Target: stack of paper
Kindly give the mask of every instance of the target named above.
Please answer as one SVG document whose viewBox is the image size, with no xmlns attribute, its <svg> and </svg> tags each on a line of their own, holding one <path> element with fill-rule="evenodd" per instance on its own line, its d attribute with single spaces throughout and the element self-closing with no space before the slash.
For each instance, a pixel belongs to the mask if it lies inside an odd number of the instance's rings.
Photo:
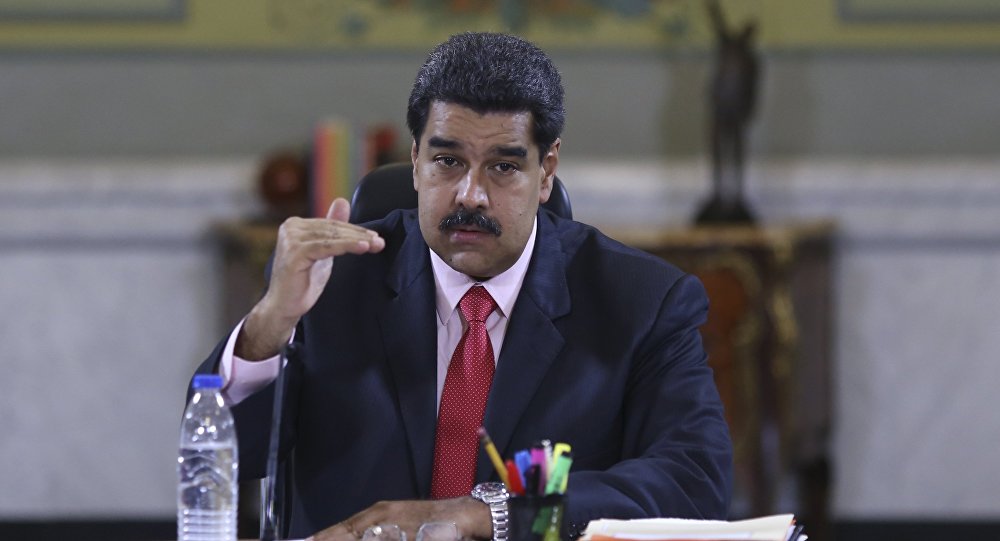
<svg viewBox="0 0 1000 541">
<path fill-rule="evenodd" d="M 665 518 L 657 519 L 613 520 L 607 518 L 590 522 L 581 539 L 587 541 L 720 541 L 727 540 L 776 541 L 805 541 L 807 537 L 802 532 L 802 528 L 795 525 L 794 516 L 790 514 L 784 514 L 732 522 Z"/>
</svg>

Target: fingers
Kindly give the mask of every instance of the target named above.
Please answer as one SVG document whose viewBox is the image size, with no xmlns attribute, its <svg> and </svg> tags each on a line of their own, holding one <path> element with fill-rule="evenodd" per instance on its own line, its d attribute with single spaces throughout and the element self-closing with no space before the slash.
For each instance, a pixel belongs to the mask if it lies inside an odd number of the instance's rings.
<svg viewBox="0 0 1000 541">
<path fill-rule="evenodd" d="M 375 232 L 350 223 L 322 219 L 291 219 L 283 225 L 279 234 L 279 251 L 293 256 L 297 254 L 303 256 L 312 262 L 347 253 L 361 254 L 366 253 L 377 253 L 385 247 L 385 241 Z M 331 215 L 339 214 L 343 210 L 335 203 L 330 210 Z M 346 208 L 350 208 L 346 201 L 340 200 Z"/>
<path fill-rule="evenodd" d="M 488 538 L 493 531 L 488 507 L 470 497 L 463 497 L 446 500 L 396 501 L 382 501 L 315 535 L 313 541 L 356 541 L 361 538 L 367 528 L 377 525 L 395 525 L 405 532 L 408 539 L 414 539 L 421 524 L 428 522 L 443 521 L 454 522 L 464 538 Z"/>
<path fill-rule="evenodd" d="M 377 236 L 376 232 L 365 230 L 356 230 L 343 228 L 335 225 L 331 226 L 325 226 L 319 223 L 317 227 L 295 232 L 289 240 L 294 244 L 302 246 L 308 250 L 319 249 L 336 250 L 340 248 L 347 250 L 362 242 L 371 244 Z M 339 253 L 329 253 L 319 258 L 328 257 Z"/>
<path fill-rule="evenodd" d="M 385 244 L 383 239 L 374 232 L 370 231 L 359 232 L 334 229 L 325 229 L 308 233 L 305 237 L 296 240 L 293 249 L 297 251 L 313 262 L 347 253 L 357 254 L 376 253 L 382 250 Z"/>
<path fill-rule="evenodd" d="M 405 518 L 400 514 L 399 510 L 411 502 L 387 502 L 383 501 L 375 504 L 355 514 L 341 522 L 323 531 L 319 535 L 325 534 L 330 536 L 329 541 L 349 541 L 352 536 L 355 541 L 362 538 L 367 529 L 378 524 L 389 523 L 396 524 L 406 532 Z M 413 539 L 416 532 L 406 531 L 408 538 Z M 327 541 L 326 537 L 319 537 L 316 541 Z"/>
<path fill-rule="evenodd" d="M 264 329 L 273 329 L 276 336 L 287 334 L 296 321 L 312 307 L 322 293 L 331 275 L 334 257 L 344 254 L 360 254 L 381 252 L 385 246 L 385 241 L 374 231 L 342 221 L 324 218 L 306 219 L 296 217 L 286 220 L 279 229 L 278 238 L 269 286 L 264 298 L 258 304 L 261 310 L 255 310 Z M 344 200 L 331 206 L 330 215 L 341 217 L 349 211 L 349 204 Z M 268 341 L 269 346 L 276 345 Z"/>
<path fill-rule="evenodd" d="M 375 231 L 344 221 L 332 219 L 299 218 L 294 217 L 287 220 L 282 224 L 281 229 L 288 231 L 310 232 L 311 231 L 339 231 L 345 234 L 372 235 L 377 235 Z M 342 212 L 340 209 L 334 208 L 338 206 L 335 201 L 330 210 L 330 215 L 336 215 Z M 346 209 L 349 209 L 349 204 L 344 199 L 337 199 L 344 205 Z"/>
<path fill-rule="evenodd" d="M 306 220 L 299 222 L 305 226 L 313 229 L 310 231 L 316 235 L 309 238 L 303 238 L 303 242 L 308 241 L 313 242 L 311 255 L 315 256 L 314 260 L 349 253 L 373 253 L 381 251 L 384 246 L 384 241 L 375 232 L 350 223 L 350 203 L 344 198 L 335 198 L 328 210 L 325 223 L 321 221 Z"/>
<path fill-rule="evenodd" d="M 327 214 L 327 219 L 340 221 L 344 222 L 348 222 L 350 214 L 350 204 L 345 198 L 336 198 L 332 203 Z"/>
<path fill-rule="evenodd" d="M 346 525 L 347 521 L 337 524 L 319 532 L 308 538 L 306 541 L 357 541 L 362 538 L 363 533 L 352 530 Z"/>
</svg>

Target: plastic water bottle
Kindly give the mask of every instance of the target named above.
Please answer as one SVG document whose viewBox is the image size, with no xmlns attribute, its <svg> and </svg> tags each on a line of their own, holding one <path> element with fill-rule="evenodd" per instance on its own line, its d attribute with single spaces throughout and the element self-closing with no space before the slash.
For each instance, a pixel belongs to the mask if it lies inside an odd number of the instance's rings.
<svg viewBox="0 0 1000 541">
<path fill-rule="evenodd" d="M 177 517 L 178 537 L 179 541 L 236 541 L 238 449 L 233 417 L 220 392 L 222 377 L 217 375 L 196 375 L 193 382 L 194 394 L 186 409 L 182 423 L 178 459 L 178 513 Z"/>
</svg>

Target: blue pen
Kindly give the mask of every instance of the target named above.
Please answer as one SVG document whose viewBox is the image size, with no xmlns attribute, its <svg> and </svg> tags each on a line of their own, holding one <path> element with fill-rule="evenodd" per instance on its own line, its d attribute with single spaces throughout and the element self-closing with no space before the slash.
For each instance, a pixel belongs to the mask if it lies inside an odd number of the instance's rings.
<svg viewBox="0 0 1000 541">
<path fill-rule="evenodd" d="M 522 478 L 522 485 L 526 485 L 526 478 L 527 472 L 531 465 L 531 459 L 529 451 L 525 450 L 522 450 L 515 453 L 514 460 Z"/>
</svg>

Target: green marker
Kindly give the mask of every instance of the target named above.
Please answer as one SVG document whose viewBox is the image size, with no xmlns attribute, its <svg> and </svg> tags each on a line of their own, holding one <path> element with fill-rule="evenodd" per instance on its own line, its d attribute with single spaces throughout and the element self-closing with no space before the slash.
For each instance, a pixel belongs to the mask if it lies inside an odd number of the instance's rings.
<svg viewBox="0 0 1000 541">
<path fill-rule="evenodd" d="M 567 485 L 568 475 L 572 462 L 572 457 L 567 454 L 560 454 L 555 460 L 555 464 L 550 473 L 545 489 L 545 495 L 556 493 L 564 493 Z"/>
</svg>

